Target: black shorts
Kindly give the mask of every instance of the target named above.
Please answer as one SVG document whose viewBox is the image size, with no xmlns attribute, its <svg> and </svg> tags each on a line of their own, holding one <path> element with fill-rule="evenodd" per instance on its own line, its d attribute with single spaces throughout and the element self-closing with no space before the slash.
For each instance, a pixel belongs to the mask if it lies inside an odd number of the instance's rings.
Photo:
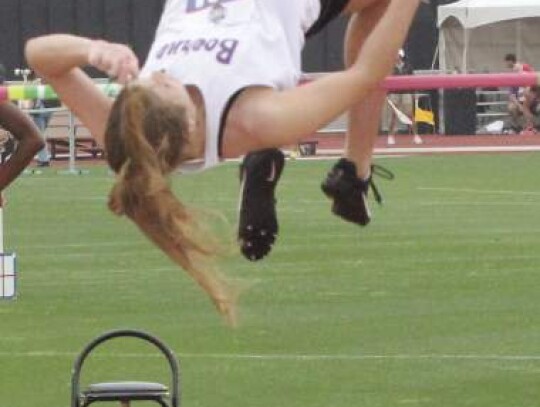
<svg viewBox="0 0 540 407">
<path fill-rule="evenodd" d="M 306 34 L 306 38 L 316 34 L 326 27 L 330 22 L 342 13 L 348 4 L 350 0 L 320 0 L 321 4 L 321 12 L 319 17 L 313 25 Z"/>
</svg>

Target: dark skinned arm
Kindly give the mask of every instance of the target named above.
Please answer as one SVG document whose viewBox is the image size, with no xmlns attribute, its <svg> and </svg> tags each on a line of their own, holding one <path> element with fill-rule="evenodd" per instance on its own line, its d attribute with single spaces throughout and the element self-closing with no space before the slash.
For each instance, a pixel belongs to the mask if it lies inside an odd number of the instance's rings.
<svg viewBox="0 0 540 407">
<path fill-rule="evenodd" d="M 0 191 L 4 190 L 27 166 L 39 150 L 43 148 L 44 144 L 39 130 L 30 117 L 10 102 L 0 103 L 0 126 L 11 133 L 17 141 L 18 145 L 12 156 L 4 163 L 0 165 Z"/>
</svg>

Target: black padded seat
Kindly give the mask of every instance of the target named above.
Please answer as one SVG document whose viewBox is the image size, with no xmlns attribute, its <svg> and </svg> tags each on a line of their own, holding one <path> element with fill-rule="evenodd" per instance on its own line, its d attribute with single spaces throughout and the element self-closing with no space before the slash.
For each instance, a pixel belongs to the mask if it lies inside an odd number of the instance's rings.
<svg viewBox="0 0 540 407">
<path fill-rule="evenodd" d="M 168 388 L 162 384 L 149 382 L 116 382 L 112 383 L 105 383 L 91 384 L 83 393 L 83 397 L 103 401 L 123 400 L 127 399 L 132 400 L 155 400 L 158 398 L 168 397 L 169 393 Z"/>
</svg>

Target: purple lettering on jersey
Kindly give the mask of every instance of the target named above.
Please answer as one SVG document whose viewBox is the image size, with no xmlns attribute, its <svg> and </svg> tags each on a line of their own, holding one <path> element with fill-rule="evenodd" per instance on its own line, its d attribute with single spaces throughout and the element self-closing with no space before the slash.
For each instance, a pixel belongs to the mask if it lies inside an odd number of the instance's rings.
<svg viewBox="0 0 540 407">
<path fill-rule="evenodd" d="M 201 50 L 205 45 L 206 41 L 203 39 L 198 39 L 193 42 L 193 46 L 192 47 L 193 51 L 197 52 Z"/>
<path fill-rule="evenodd" d="M 168 49 L 169 48 L 169 44 L 165 44 L 159 49 L 156 55 L 157 60 L 158 59 L 162 59 L 162 58 Z"/>
<path fill-rule="evenodd" d="M 181 50 L 185 53 L 188 54 L 190 52 L 191 48 L 191 46 L 192 42 L 189 40 L 187 40 L 183 45 Z"/>
<path fill-rule="evenodd" d="M 215 0 L 188 0 L 187 3 L 186 13 L 198 12 L 206 9 L 215 5 Z M 236 0 L 220 0 L 220 3 L 226 3 L 234 1 L 238 1 Z"/>
<path fill-rule="evenodd" d="M 238 45 L 239 41 L 235 39 L 225 39 L 220 42 L 220 46 L 221 50 L 217 53 L 216 58 L 220 63 L 225 64 L 230 64 L 235 52 Z"/>
<path fill-rule="evenodd" d="M 159 60 L 169 56 L 173 56 L 179 54 L 181 51 L 185 55 L 192 53 L 198 53 L 202 52 L 211 53 L 215 53 L 216 60 L 221 64 L 229 65 L 233 59 L 240 42 L 239 40 L 230 38 L 221 40 L 214 38 L 209 39 L 201 38 L 194 40 L 178 40 L 167 43 L 160 47 L 156 53 L 156 58 Z"/>
<path fill-rule="evenodd" d="M 206 42 L 205 49 L 207 51 L 213 51 L 218 44 L 220 42 L 216 39 L 211 39 Z"/>
<path fill-rule="evenodd" d="M 168 54 L 171 55 L 175 54 L 177 53 L 179 48 L 183 45 L 184 41 L 180 40 L 181 41 L 177 41 L 170 44 Z"/>
</svg>

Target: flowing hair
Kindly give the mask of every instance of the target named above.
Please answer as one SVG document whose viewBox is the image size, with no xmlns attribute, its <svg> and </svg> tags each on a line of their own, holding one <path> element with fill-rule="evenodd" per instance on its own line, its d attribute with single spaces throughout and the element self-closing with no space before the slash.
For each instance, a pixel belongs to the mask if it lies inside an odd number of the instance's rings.
<svg viewBox="0 0 540 407">
<path fill-rule="evenodd" d="M 181 163 L 188 130 L 185 110 L 181 105 L 168 103 L 152 91 L 139 85 L 132 84 L 126 87 L 119 96 L 112 107 L 105 135 L 105 148 L 108 164 L 116 174 L 116 181 L 110 193 L 108 207 L 119 216 L 125 215 L 133 221 L 144 234 L 182 268 L 208 293 L 217 309 L 226 319 L 229 324 L 234 325 L 236 321 L 235 305 L 238 293 L 214 267 L 213 262 L 218 251 L 216 240 L 208 236 L 194 214 L 171 191 L 168 175 Z"/>
</svg>

